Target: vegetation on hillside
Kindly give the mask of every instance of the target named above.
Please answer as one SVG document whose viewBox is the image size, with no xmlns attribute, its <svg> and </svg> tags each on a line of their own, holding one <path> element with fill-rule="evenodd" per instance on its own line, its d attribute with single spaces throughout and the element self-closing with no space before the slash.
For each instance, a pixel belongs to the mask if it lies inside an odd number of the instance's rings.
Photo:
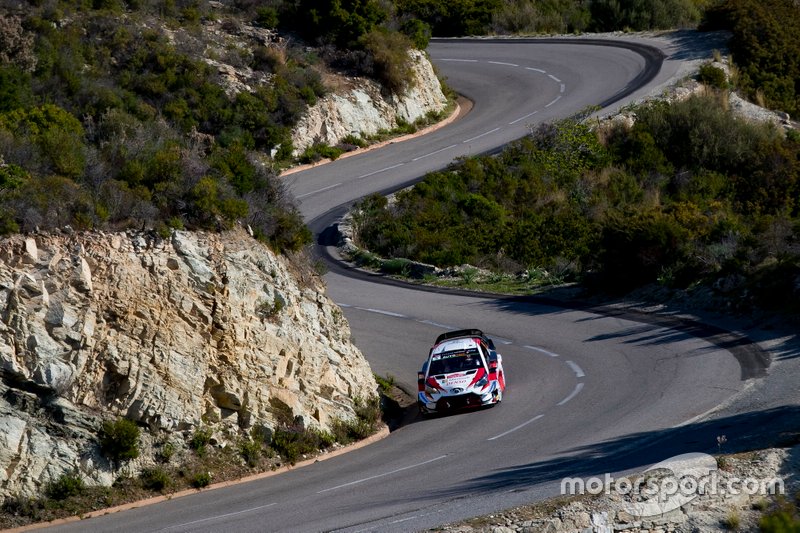
<svg viewBox="0 0 800 533">
<path fill-rule="evenodd" d="M 291 157 L 290 130 L 306 108 L 326 92 L 320 72 L 330 66 L 380 78 L 392 91 L 404 90 L 408 79 L 407 49 L 415 43 L 423 47 L 428 40 L 388 29 L 393 13 L 384 3 L 373 1 L 322 2 L 314 0 L 261 3 L 244 0 L 229 3 L 102 0 L 92 2 L 60 1 L 0 10 L 0 234 L 53 228 L 94 229 L 155 228 L 165 233 L 170 228 L 225 229 L 238 222 L 250 225 L 258 237 L 280 250 L 295 250 L 309 242 L 311 236 L 275 175 L 273 163 Z M 251 86 L 226 93 L 215 61 L 250 73 Z M 282 43 L 270 42 L 268 27 L 294 33 Z M 309 52 L 297 35 L 316 45 L 319 53 Z"/>
<path fill-rule="evenodd" d="M 703 9 L 710 0 L 443 0 L 396 0 L 398 11 L 402 16 L 416 18 L 430 26 L 434 36 L 448 36 L 525 33 L 563 33 L 567 32 L 663 29 L 679 27 L 695 26 L 700 20 Z"/>
<path fill-rule="evenodd" d="M 793 0 L 722 0 L 706 12 L 703 27 L 709 29 L 724 29 L 732 31 L 732 38 L 729 45 L 733 59 L 738 68 L 738 86 L 752 99 L 774 109 L 778 109 L 793 115 L 800 113 L 800 25 L 800 5 Z"/>
<path fill-rule="evenodd" d="M 699 96 L 675 104 L 656 102 L 636 108 L 636 122 L 631 128 L 620 124 L 598 132 L 576 119 L 541 126 L 496 157 L 468 158 L 442 171 L 430 174 L 414 188 L 398 193 L 393 204 L 375 195 L 361 202 L 356 220 L 359 240 L 370 250 L 385 256 L 405 257 L 442 266 L 468 263 L 501 272 L 514 272 L 537 267 L 559 272 L 561 278 L 579 280 L 610 291 L 626 291 L 654 281 L 673 287 L 716 282 L 727 290 L 747 290 L 765 306 L 796 307 L 800 277 L 800 137 L 786 136 L 773 126 L 748 122 L 730 114 L 720 96 Z"/>
</svg>

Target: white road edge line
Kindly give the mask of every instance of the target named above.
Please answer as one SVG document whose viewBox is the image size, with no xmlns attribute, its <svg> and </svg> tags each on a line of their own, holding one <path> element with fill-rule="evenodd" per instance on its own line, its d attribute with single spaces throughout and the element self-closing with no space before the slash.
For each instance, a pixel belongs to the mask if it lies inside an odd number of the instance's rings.
<svg viewBox="0 0 800 533">
<path fill-rule="evenodd" d="M 510 66 L 514 67 L 518 67 L 520 65 L 506 62 L 492 61 L 488 61 L 488 63 L 498 65 Z"/>
<path fill-rule="evenodd" d="M 464 59 L 448 58 L 444 58 L 446 59 L 440 59 L 439 61 L 463 62 L 478 62 L 478 60 L 474 59 Z"/>
<path fill-rule="evenodd" d="M 380 474 L 332 487 L 318 491 L 317 494 L 327 492 L 361 483 L 393 474 L 421 466 L 446 458 L 448 455 L 441 455 L 441 456 L 419 463 L 399 468 L 392 471 Z"/>
<path fill-rule="evenodd" d="M 489 441 L 495 440 L 507 435 L 535 421 L 544 417 L 542 413 L 533 418 L 505 432 L 495 436 L 487 439 Z"/>
<path fill-rule="evenodd" d="M 560 92 L 563 93 L 565 92 L 565 85 L 566 84 L 562 83 L 560 85 Z"/>
<path fill-rule="evenodd" d="M 454 144 L 449 146 L 435 151 L 418 157 L 411 160 L 414 162 L 448 150 L 457 146 L 458 145 Z"/>
<path fill-rule="evenodd" d="M 577 383 L 575 388 L 570 395 L 565 398 L 556 405 L 561 406 L 565 404 L 575 397 L 581 391 L 584 386 L 584 383 L 580 382 L 582 383 Z"/>
<path fill-rule="evenodd" d="M 519 122 L 528 118 L 533 115 L 538 113 L 538 110 L 536 110 L 511 122 L 510 121 L 509 125 L 513 125 Z"/>
<path fill-rule="evenodd" d="M 378 309 L 370 308 L 365 308 L 356 306 L 355 309 L 389 316 L 400 318 L 407 318 L 407 316 L 402 314 L 392 312 Z"/>
<path fill-rule="evenodd" d="M 581 367 L 574 362 L 570 360 L 568 360 L 564 362 L 571 367 L 571 368 L 575 373 L 577 378 L 580 378 L 585 377 L 585 374 Z"/>
<path fill-rule="evenodd" d="M 374 175 L 380 173 L 397 168 L 404 165 L 406 163 L 399 163 L 382 169 L 371 172 L 358 177 L 358 180 L 366 178 Z"/>
<path fill-rule="evenodd" d="M 555 353 L 539 347 L 528 345 L 523 345 L 524 348 L 540 352 L 545 354 L 551 357 L 560 357 L 558 356 L 560 355 Z"/>
<path fill-rule="evenodd" d="M 491 130 L 476 136 L 463 141 L 461 142 L 463 143 L 467 143 L 473 141 L 500 130 L 500 126 Z"/>
<path fill-rule="evenodd" d="M 173 529 L 196 524 L 213 520 L 224 518 L 257 510 L 277 505 L 277 501 L 272 503 L 247 509 L 206 518 L 193 521 L 181 524 L 170 526 L 166 528 L 159 530 L 162 531 L 167 531 Z"/>
<path fill-rule="evenodd" d="M 550 74 L 547 76 L 556 82 L 559 83 L 561 83 L 561 80 L 554 76 L 555 75 Z"/>
<path fill-rule="evenodd" d="M 339 186 L 343 184 L 342 183 L 338 183 L 333 185 L 307 193 L 297 196 L 298 200 L 299 199 L 319 193 Z"/>
<path fill-rule="evenodd" d="M 560 95 L 559 95 L 552 101 L 545 106 L 546 108 L 551 106 L 563 97 Z"/>
<path fill-rule="evenodd" d="M 546 71 L 541 69 L 530 67 L 526 67 L 527 70 L 538 72 L 544 74 L 546 74 Z"/>
</svg>

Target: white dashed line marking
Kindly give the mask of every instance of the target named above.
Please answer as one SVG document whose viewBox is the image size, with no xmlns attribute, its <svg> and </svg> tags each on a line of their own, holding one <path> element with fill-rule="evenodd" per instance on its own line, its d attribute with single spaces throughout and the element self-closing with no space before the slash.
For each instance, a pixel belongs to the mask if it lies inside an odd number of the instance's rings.
<svg viewBox="0 0 800 533">
<path fill-rule="evenodd" d="M 448 58 L 444 59 L 440 59 L 439 61 L 461 62 L 470 62 L 474 63 L 479 61 L 478 60 L 472 59 L 463 59 Z"/>
<path fill-rule="evenodd" d="M 444 329 L 449 330 L 455 330 L 459 328 L 457 328 L 453 326 L 439 323 L 433 321 L 427 320 L 418 320 L 419 323 L 430 325 L 435 327 Z"/>
<path fill-rule="evenodd" d="M 545 349 L 539 347 L 528 345 L 523 345 L 524 348 L 540 352 L 545 354 L 551 357 L 559 357 L 559 354 L 554 353 Z"/>
<path fill-rule="evenodd" d="M 561 83 L 560 86 L 560 92 L 563 93 L 565 92 L 565 84 Z"/>
<path fill-rule="evenodd" d="M 371 308 L 355 307 L 357 309 L 364 311 L 385 315 L 400 318 L 407 318 L 407 316 L 402 314 L 392 312 L 378 309 Z"/>
<path fill-rule="evenodd" d="M 561 406 L 565 404 L 575 397 L 581 391 L 584 386 L 584 383 L 577 383 L 575 388 L 570 395 L 565 398 L 556 405 Z"/>
<path fill-rule="evenodd" d="M 559 95 L 552 101 L 545 106 L 546 108 L 551 106 L 563 97 L 560 95 Z"/>
<path fill-rule="evenodd" d="M 399 468 L 392 471 L 379 474 L 365 478 L 332 487 L 318 491 L 317 494 L 323 493 L 358 484 L 390 475 L 403 471 L 426 465 L 445 458 L 448 456 L 446 455 L 441 455 L 441 456 L 419 463 Z"/>
<path fill-rule="evenodd" d="M 454 144 L 449 146 L 435 151 L 418 157 L 411 160 L 414 162 L 437 154 L 453 148 L 458 146 Z"/>
<path fill-rule="evenodd" d="M 544 74 L 546 73 L 546 71 L 541 69 L 530 67 L 526 67 L 527 70 L 538 72 Z"/>
<path fill-rule="evenodd" d="M 478 139 L 491 134 L 501 129 L 498 127 L 466 140 L 462 141 L 462 143 L 467 143 Z"/>
<path fill-rule="evenodd" d="M 570 366 L 575 373 L 577 378 L 581 378 L 586 376 L 583 370 L 575 363 L 572 361 L 568 360 L 564 362 Z"/>
<path fill-rule="evenodd" d="M 548 74 L 548 77 L 555 81 L 555 82 L 559 83 L 562 81 L 553 75 L 552 74 Z"/>
<path fill-rule="evenodd" d="M 330 186 L 307 193 L 297 196 L 298 200 L 299 199 L 313 195 L 339 186 L 343 184 L 341 183 L 336 183 L 338 184 L 330 185 Z"/>
<path fill-rule="evenodd" d="M 489 441 L 495 440 L 500 438 L 520 429 L 533 422 L 539 419 L 543 418 L 544 414 L 539 414 L 533 418 L 505 432 L 495 436 L 487 439 Z"/>
<path fill-rule="evenodd" d="M 509 125 L 513 125 L 532 116 L 537 113 L 538 113 L 538 110 L 532 112 L 513 121 L 509 123 Z"/>
<path fill-rule="evenodd" d="M 241 511 L 233 512 L 193 521 L 168 527 L 161 530 L 162 531 L 167 531 L 171 529 L 175 529 L 210 521 L 229 517 L 277 505 L 277 502 L 272 503 L 247 509 Z"/>
<path fill-rule="evenodd" d="M 520 65 L 506 62 L 490 61 L 488 61 L 488 63 L 498 65 L 510 66 L 514 67 L 518 67 Z"/>
<path fill-rule="evenodd" d="M 371 172 L 358 177 L 356 179 L 360 180 L 374 175 L 380 173 L 397 168 L 404 165 L 406 163 L 399 163 L 379 170 L 373 171 Z"/>
</svg>

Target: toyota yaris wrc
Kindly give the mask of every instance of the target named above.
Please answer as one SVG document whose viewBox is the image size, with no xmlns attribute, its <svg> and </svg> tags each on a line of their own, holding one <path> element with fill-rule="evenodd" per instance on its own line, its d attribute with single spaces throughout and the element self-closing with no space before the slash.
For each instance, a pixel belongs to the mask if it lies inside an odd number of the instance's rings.
<svg viewBox="0 0 800 533">
<path fill-rule="evenodd" d="M 501 355 L 496 352 L 493 341 L 476 328 L 449 332 L 440 335 L 431 349 L 427 360 L 418 374 L 418 405 L 421 413 L 426 414 L 439 412 L 451 409 L 474 408 L 501 402 L 505 386 L 505 382 Z"/>
</svg>

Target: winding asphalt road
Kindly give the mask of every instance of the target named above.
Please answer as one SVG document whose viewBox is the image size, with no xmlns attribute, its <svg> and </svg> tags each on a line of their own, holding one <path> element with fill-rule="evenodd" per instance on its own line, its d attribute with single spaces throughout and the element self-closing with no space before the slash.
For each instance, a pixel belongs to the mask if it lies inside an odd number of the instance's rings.
<svg viewBox="0 0 800 533">
<path fill-rule="evenodd" d="M 586 307 L 570 308 L 543 301 L 425 291 L 381 282 L 334 267 L 326 277 L 330 295 L 344 308 L 355 339 L 378 375 L 391 374 L 412 392 L 417 371 L 435 335 L 449 328 L 479 327 L 493 337 L 504 357 L 509 389 L 503 404 L 490 409 L 415 421 L 372 446 L 275 477 L 203 493 L 61 527 L 65 531 L 414 531 L 559 494 L 560 478 L 626 471 L 648 465 L 681 452 L 708 446 L 675 429 L 743 390 L 743 379 L 762 375 L 766 362 L 746 345 L 722 332 Z M 429 135 L 344 159 L 286 178 L 313 230 L 321 232 L 354 200 L 370 192 L 394 190 L 460 156 L 490 151 L 526 133 L 530 125 L 572 114 L 590 105 L 620 106 L 678 75 L 687 50 L 662 46 L 662 51 L 608 41 L 434 41 L 428 52 L 451 86 L 475 102 L 468 116 Z"/>
</svg>

